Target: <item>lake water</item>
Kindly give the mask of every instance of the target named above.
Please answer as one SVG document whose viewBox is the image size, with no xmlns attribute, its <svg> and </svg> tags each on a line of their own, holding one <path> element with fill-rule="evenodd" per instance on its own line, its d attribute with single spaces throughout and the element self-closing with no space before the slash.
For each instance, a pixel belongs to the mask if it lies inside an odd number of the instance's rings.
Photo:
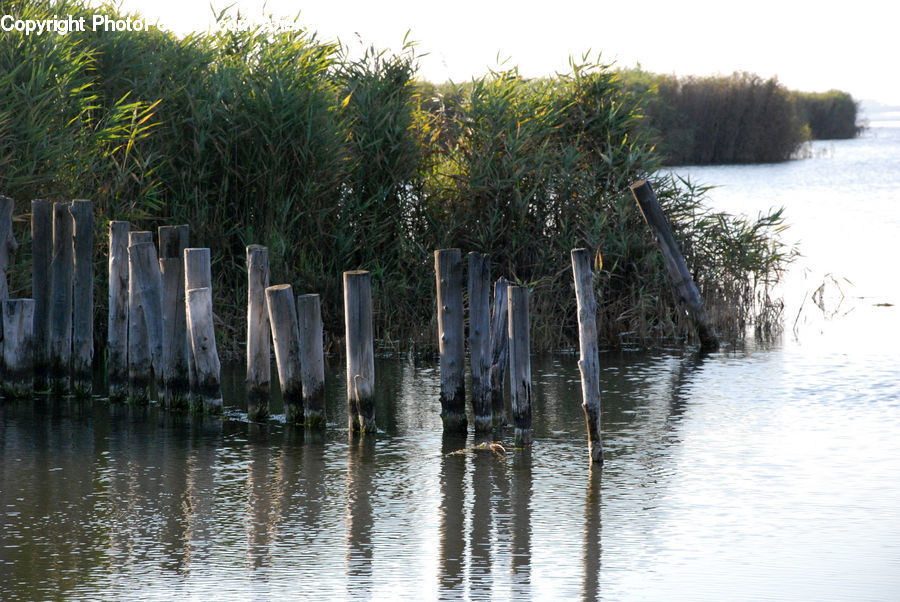
<svg viewBox="0 0 900 602">
<path fill-rule="evenodd" d="M 701 357 L 689 349 L 601 352 L 605 458 L 604 470 L 589 471 L 576 358 L 565 354 L 533 358 L 535 435 L 533 449 L 448 454 L 477 441 L 442 437 L 436 362 L 411 359 L 378 360 L 377 436 L 348 439 L 341 362 L 329 366 L 329 430 L 319 436 L 280 424 L 248 425 L 236 408 L 224 420 L 182 416 L 89 400 L 0 401 L 0 596 L 3 600 L 70 599 L 404 599 L 898 600 L 900 587 L 900 291 L 895 248 L 900 234 L 900 122 L 873 120 L 871 130 L 858 140 L 816 143 L 811 158 L 777 165 L 685 168 L 678 172 L 720 188 L 710 194 L 714 207 L 751 214 L 784 204 L 791 227 L 784 235 L 803 252 L 784 284 L 786 333 L 774 343 L 753 342 Z M 229 384 L 230 402 L 240 405 L 240 393 Z"/>
</svg>

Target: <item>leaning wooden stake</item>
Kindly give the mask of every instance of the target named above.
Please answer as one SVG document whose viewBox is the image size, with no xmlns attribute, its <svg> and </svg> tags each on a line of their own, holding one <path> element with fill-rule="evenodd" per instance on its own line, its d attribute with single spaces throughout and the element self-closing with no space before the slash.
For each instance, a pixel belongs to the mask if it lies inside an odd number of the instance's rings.
<svg viewBox="0 0 900 602">
<path fill-rule="evenodd" d="M 129 395 L 133 403 L 144 403 L 150 399 L 154 366 L 162 364 L 153 362 L 153 357 L 162 357 L 162 282 L 156 248 L 152 242 L 139 242 L 129 245 Z"/>
<path fill-rule="evenodd" d="M 203 411 L 210 414 L 220 414 L 224 408 L 220 382 L 220 362 L 217 352 L 213 319 L 211 289 L 207 288 L 186 290 L 187 319 L 193 353 L 196 363 L 197 392 L 202 402 Z"/>
<path fill-rule="evenodd" d="M 270 364 L 271 348 L 271 339 L 268 310 L 266 300 L 266 289 L 269 285 L 269 268 L 268 249 L 260 245 L 248 245 L 246 249 L 246 261 L 248 277 L 248 296 L 247 319 L 246 379 L 248 410 L 248 419 L 255 421 L 265 421 L 269 415 L 269 407 L 271 372 Z"/>
<path fill-rule="evenodd" d="M 592 463 L 603 464 L 601 436 L 600 373 L 596 321 L 596 309 L 591 268 L 591 258 L 588 249 L 572 249 L 571 256 L 576 296 L 580 347 L 580 358 L 578 364 L 581 376 L 583 397 L 583 409 L 585 414 L 588 437 L 589 455 Z"/>
<path fill-rule="evenodd" d="M 325 409 L 325 387 L 323 337 L 323 328 L 321 315 L 320 298 L 318 294 L 297 295 L 296 303 L 299 331 L 301 376 L 307 426 L 318 428 L 324 427 L 326 422 Z"/>
<path fill-rule="evenodd" d="M 11 257 L 16 252 L 18 245 L 13 234 L 12 220 L 14 209 L 14 202 L 11 198 L 0 195 L 0 300 L 9 298 L 9 291 L 7 277 L 7 272 Z"/>
<path fill-rule="evenodd" d="M 162 280 L 162 342 L 163 346 L 162 363 L 162 382 L 163 390 L 161 396 L 167 408 L 178 410 L 188 409 L 190 392 L 188 366 L 190 355 L 190 342 L 187 330 L 184 267 L 183 254 L 188 242 L 189 230 L 187 224 L 176 226 L 163 226 L 158 228 L 159 248 L 159 263 Z"/>
<path fill-rule="evenodd" d="M 51 265 L 51 299 L 49 333 L 50 347 L 48 372 L 51 390 L 58 393 L 67 393 L 69 389 L 69 379 L 71 364 L 72 330 L 73 240 L 73 220 L 69 208 L 69 203 L 58 202 L 53 205 L 53 245 Z"/>
<path fill-rule="evenodd" d="M 5 397 L 14 398 L 29 398 L 33 392 L 33 320 L 35 303 L 33 299 L 5 299 L 0 301 L 2 312 L 2 354 L 2 392 Z"/>
<path fill-rule="evenodd" d="M 515 429 L 514 440 L 517 445 L 529 445 L 532 441 L 532 394 L 530 356 L 529 317 L 529 291 L 527 287 L 510 285 L 508 289 L 509 319 L 509 352 L 511 397 L 513 414 L 513 422 Z"/>
<path fill-rule="evenodd" d="M 472 380 L 472 401 L 476 431 L 490 431 L 492 427 L 492 405 L 490 371 L 491 367 L 490 270 L 491 264 L 489 255 L 471 252 L 468 255 L 469 340 L 470 352 L 470 365 Z"/>
<path fill-rule="evenodd" d="M 468 425 L 465 412 L 464 347 L 462 289 L 463 281 L 461 254 L 459 249 L 446 249 L 434 251 L 437 297 L 440 379 L 440 392 L 441 416 L 445 430 L 464 431 Z"/>
<path fill-rule="evenodd" d="M 126 221 L 111 221 L 109 225 L 109 259 L 108 263 L 109 275 L 108 302 L 107 359 L 108 385 L 110 401 L 122 401 L 127 397 L 128 387 L 128 327 L 129 279 L 128 236 L 131 225 Z"/>
<path fill-rule="evenodd" d="M 69 208 L 73 218 L 74 252 L 73 308 L 73 319 L 72 384 L 73 392 L 78 395 L 90 395 L 92 391 L 93 353 L 93 326 L 94 322 L 93 293 L 94 276 L 93 269 L 93 209 L 91 200 L 74 200 Z"/>
<path fill-rule="evenodd" d="M 678 245 L 673 236 L 667 219 L 649 182 L 642 179 L 631 186 L 631 190 L 639 206 L 646 221 L 651 228 L 658 243 L 680 304 L 684 306 L 697 328 L 702 349 L 714 349 L 718 347 L 718 338 L 709 318 L 695 283 Z"/>
<path fill-rule="evenodd" d="M 374 395 L 374 347 L 372 317 L 371 282 L 369 271 L 349 271 L 343 273 L 347 370 L 348 420 L 350 431 L 376 432 Z"/>
<path fill-rule="evenodd" d="M 34 363 L 36 388 L 42 389 L 46 386 L 47 370 L 49 359 L 49 325 L 51 301 L 51 262 L 53 242 L 52 231 L 53 203 L 45 199 L 32 200 L 32 221 L 31 225 L 32 243 L 32 296 L 35 300 L 34 317 Z"/>
<path fill-rule="evenodd" d="M 204 288 L 211 288 L 211 257 L 209 248 L 186 248 L 184 252 L 184 262 L 185 290 Z M 192 345 L 189 345 L 190 355 L 188 365 L 191 403 L 195 410 L 202 411 L 203 407 L 202 398 L 198 391 L 198 384 L 196 376 L 196 359 Z"/>
<path fill-rule="evenodd" d="M 491 364 L 490 368 L 492 420 L 494 426 L 504 426 L 506 422 L 506 413 L 504 399 L 504 384 L 508 363 L 508 282 L 506 278 L 501 276 L 494 284 L 494 293 L 491 328 Z"/>
<path fill-rule="evenodd" d="M 269 287 L 265 289 L 267 307 L 274 345 L 276 362 L 287 422 L 301 425 L 305 419 L 303 402 L 299 334 L 295 304 L 291 285 L 284 284 Z"/>
</svg>

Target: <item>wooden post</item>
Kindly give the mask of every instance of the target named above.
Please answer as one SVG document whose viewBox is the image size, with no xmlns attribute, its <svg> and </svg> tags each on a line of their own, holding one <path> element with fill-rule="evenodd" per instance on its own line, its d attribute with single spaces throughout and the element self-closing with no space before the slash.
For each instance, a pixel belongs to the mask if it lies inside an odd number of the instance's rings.
<svg viewBox="0 0 900 602">
<path fill-rule="evenodd" d="M 204 288 L 211 288 L 211 257 L 209 248 L 185 248 L 184 256 L 185 290 Z M 190 355 L 188 365 L 191 402 L 196 410 L 202 411 L 203 407 L 202 399 L 198 391 L 198 384 L 196 376 L 196 360 L 193 349 L 193 345 L 189 345 Z"/>
<path fill-rule="evenodd" d="M 462 289 L 463 279 L 460 249 L 435 250 L 435 263 L 437 298 L 439 349 L 441 416 L 445 430 L 464 431 L 468 425 L 465 410 L 464 351 Z"/>
<path fill-rule="evenodd" d="M 702 349 L 716 349 L 718 345 L 718 338 L 707 313 L 697 288 L 678 245 L 673 236 L 667 219 L 649 182 L 640 179 L 630 187 L 646 221 L 651 228 L 658 243 L 675 290 L 679 302 L 691 317 L 697 329 Z"/>
<path fill-rule="evenodd" d="M 73 219 L 74 251 L 73 312 L 72 391 L 77 395 L 89 396 L 92 392 L 94 343 L 93 330 L 94 319 L 93 296 L 94 273 L 93 268 L 93 215 L 92 202 L 88 200 L 74 200 L 69 209 Z"/>
<path fill-rule="evenodd" d="M 306 418 L 306 423 L 309 427 L 322 428 L 326 425 L 325 402 L 325 385 L 323 339 L 323 328 L 321 315 L 320 298 L 318 294 L 297 295 L 296 306 L 298 316 L 301 376 Z"/>
<path fill-rule="evenodd" d="M 371 279 L 369 271 L 348 271 L 343 273 L 347 366 L 348 420 L 351 431 L 375 432 L 374 375 L 374 347 L 372 317 Z"/>
<path fill-rule="evenodd" d="M 213 319 L 211 288 L 206 288 L 186 290 L 187 323 L 196 364 L 197 392 L 201 399 L 204 412 L 211 414 L 220 414 L 223 409 L 223 402 L 220 381 L 220 362 L 217 352 Z"/>
<path fill-rule="evenodd" d="M 301 425 L 304 421 L 299 333 L 296 310 L 291 285 L 284 284 L 267 287 L 265 291 L 269 318 L 275 350 L 276 362 L 287 422 Z"/>
<path fill-rule="evenodd" d="M 532 441 L 532 415 L 529 319 L 529 291 L 527 287 L 510 285 L 508 289 L 509 337 L 509 362 L 511 395 L 515 433 L 514 437 L 516 445 L 529 445 Z"/>
<path fill-rule="evenodd" d="M 69 208 L 69 203 L 58 202 L 53 205 L 53 246 L 51 264 L 51 299 L 49 332 L 50 338 L 49 377 L 51 390 L 57 393 L 67 393 L 69 389 L 69 377 L 71 368 L 73 285 L 73 220 Z"/>
<path fill-rule="evenodd" d="M 162 391 L 161 396 L 167 408 L 177 410 L 188 410 L 190 393 L 188 366 L 190 355 L 190 342 L 187 330 L 184 267 L 183 253 L 188 243 L 189 228 L 186 224 L 176 226 L 162 226 L 158 228 L 159 250 L 159 263 L 162 282 Z"/>
<path fill-rule="evenodd" d="M 32 297 L 35 301 L 33 334 L 34 338 L 35 387 L 42 390 L 46 385 L 46 381 L 49 358 L 49 333 L 51 298 L 51 262 L 53 242 L 52 232 L 53 206 L 51 201 L 44 199 L 32 200 Z"/>
<path fill-rule="evenodd" d="M 256 421 L 265 421 L 269 415 L 269 406 L 271 373 L 270 366 L 271 346 L 269 318 L 266 300 L 266 289 L 269 285 L 269 269 L 268 248 L 260 245 L 250 245 L 245 248 L 248 277 L 247 340 L 246 361 L 246 381 L 248 405 L 248 419 Z"/>
<path fill-rule="evenodd" d="M 109 225 L 109 263 L 107 354 L 108 386 L 110 401 L 121 401 L 127 397 L 128 385 L 128 328 L 129 280 L 128 236 L 131 224 L 126 221 L 111 221 Z"/>
<path fill-rule="evenodd" d="M 162 282 L 155 245 L 151 242 L 141 242 L 129 245 L 129 383 L 131 402 L 142 403 L 150 399 L 150 387 L 153 377 L 153 370 L 162 363 L 153 362 L 153 357 L 162 357 Z"/>
<path fill-rule="evenodd" d="M 508 362 L 508 312 L 507 295 L 509 283 L 506 278 L 501 276 L 494 284 L 493 310 L 491 328 L 491 363 L 490 368 L 492 420 L 494 426 L 502 426 L 506 424 L 506 413 L 503 394 L 504 390 L 504 384 Z"/>
<path fill-rule="evenodd" d="M 18 245 L 14 237 L 12 221 L 14 209 L 14 202 L 11 198 L 0 195 L 0 301 L 9 298 L 9 292 L 7 274 L 11 256 L 16 252 Z"/>
<path fill-rule="evenodd" d="M 35 303 L 33 299 L 2 299 L 0 303 L 2 307 L 2 374 L 2 389 L 4 397 L 15 398 L 29 398 L 33 392 L 33 320 Z"/>
<path fill-rule="evenodd" d="M 472 380 L 472 399 L 476 433 L 490 431 L 492 427 L 492 405 L 490 371 L 491 367 L 491 329 L 490 268 L 491 264 L 489 255 L 472 252 L 468 254 L 469 339 L 470 351 L 470 365 Z"/>
<path fill-rule="evenodd" d="M 580 358 L 578 364 L 581 376 L 583 397 L 583 408 L 586 420 L 590 461 L 599 465 L 603 464 L 601 434 L 600 372 L 598 350 L 596 319 L 596 304 L 593 289 L 593 282 L 590 262 L 591 257 L 587 249 L 581 248 L 571 250 L 571 257 L 576 297 L 580 347 Z"/>
</svg>

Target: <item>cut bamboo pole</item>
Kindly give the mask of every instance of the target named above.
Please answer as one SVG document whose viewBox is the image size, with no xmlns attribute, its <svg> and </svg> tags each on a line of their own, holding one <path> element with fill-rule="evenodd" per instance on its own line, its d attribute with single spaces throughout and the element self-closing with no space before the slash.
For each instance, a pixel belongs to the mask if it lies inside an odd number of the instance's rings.
<svg viewBox="0 0 900 602">
<path fill-rule="evenodd" d="M 510 285 L 508 289 L 510 386 L 513 415 L 513 422 L 515 429 L 514 440 L 517 445 L 529 445 L 532 441 L 532 392 L 530 358 L 529 313 L 529 291 L 527 287 Z"/>
<path fill-rule="evenodd" d="M 506 422 L 506 413 L 504 399 L 504 384 L 508 363 L 508 314 L 507 291 L 509 283 L 506 278 L 501 276 L 494 284 L 494 292 L 491 329 L 491 351 L 490 368 L 492 420 L 494 426 L 504 426 Z"/>
<path fill-rule="evenodd" d="M 186 290 L 187 319 L 192 348 L 196 362 L 197 391 L 202 403 L 203 410 L 210 414 L 220 414 L 223 410 L 223 401 L 220 382 L 220 362 L 217 352 L 213 319 L 211 288 L 205 288 Z"/>
<path fill-rule="evenodd" d="M 718 337 L 706 311 L 698 290 L 678 245 L 674 238 L 668 221 L 649 182 L 641 180 L 631 185 L 631 190 L 646 221 L 653 232 L 661 251 L 679 303 L 684 307 L 694 323 L 703 349 L 714 349 L 718 347 Z"/>
<path fill-rule="evenodd" d="M 58 202 L 53 205 L 53 246 L 51 264 L 51 299 L 49 333 L 50 343 L 49 366 L 48 371 L 51 390 L 57 393 L 67 393 L 69 389 L 69 380 L 71 365 L 72 335 L 73 279 L 73 219 L 69 209 L 69 203 Z"/>
<path fill-rule="evenodd" d="M 73 306 L 72 390 L 75 394 L 88 396 L 92 393 L 94 345 L 93 336 L 94 315 L 93 300 L 93 209 L 91 200 L 73 200 L 70 210 L 73 219 L 74 253 Z"/>
<path fill-rule="evenodd" d="M 185 248 L 184 256 L 185 290 L 204 288 L 212 290 L 211 283 L 211 257 L 209 248 Z M 198 391 L 198 384 L 196 376 L 196 360 L 192 345 L 189 345 L 190 355 L 188 364 L 190 391 L 191 389 L 190 400 L 195 410 L 202 411 L 203 407 L 202 399 Z"/>
<path fill-rule="evenodd" d="M 295 304 L 291 285 L 283 284 L 269 287 L 265 289 L 267 307 L 274 345 L 276 362 L 287 422 L 301 425 L 305 419 L 303 402 L 299 334 Z"/>
<path fill-rule="evenodd" d="M 162 282 L 155 245 L 151 242 L 140 242 L 129 245 L 129 382 L 130 398 L 133 403 L 144 403 L 150 399 L 154 367 L 161 365 L 161 361 L 154 362 L 153 357 L 162 357 Z"/>
<path fill-rule="evenodd" d="M 591 257 L 587 249 L 581 248 L 571 250 L 571 257 L 577 304 L 577 315 L 579 332 L 580 352 L 579 367 L 582 385 L 583 408 L 585 415 L 588 436 L 589 456 L 592 463 L 602 465 L 601 417 L 600 374 L 596 320 L 596 304 L 593 289 L 593 281 L 591 267 Z"/>
<path fill-rule="evenodd" d="M 161 396 L 167 408 L 177 410 L 188 409 L 190 392 L 188 366 L 190 355 L 190 342 L 187 330 L 184 267 L 183 255 L 188 243 L 189 229 L 187 225 L 163 226 L 158 228 L 159 250 L 159 263 L 162 281 L 162 389 Z"/>
<path fill-rule="evenodd" d="M 128 236 L 131 224 L 126 221 L 111 221 L 109 227 L 109 273 L 107 351 L 107 363 L 109 398 L 114 401 L 122 401 L 127 397 L 128 387 L 128 328 L 129 280 Z"/>
<path fill-rule="evenodd" d="M 271 338 L 266 297 L 266 289 L 269 285 L 269 269 L 268 248 L 260 245 L 250 245 L 245 248 L 248 277 L 248 289 L 246 371 L 246 380 L 248 407 L 248 419 L 255 421 L 265 421 L 269 415 L 271 370 L 270 366 L 271 348 Z"/>
<path fill-rule="evenodd" d="M 462 288 L 463 281 L 461 253 L 459 249 L 435 250 L 435 262 L 438 320 L 441 416 L 445 430 L 462 431 L 468 426 L 465 411 L 464 346 Z"/>
<path fill-rule="evenodd" d="M 301 376 L 306 419 L 308 427 L 321 428 L 326 425 L 325 402 L 325 385 L 323 339 L 323 328 L 321 314 L 320 298 L 318 294 L 297 295 L 296 303 L 299 331 Z"/>
<path fill-rule="evenodd" d="M 7 276 L 7 272 L 12 255 L 14 255 L 18 247 L 13 231 L 13 222 L 14 202 L 11 198 L 0 195 L 0 301 L 9 298 L 9 292 Z"/>
<path fill-rule="evenodd" d="M 348 271 L 343 273 L 347 367 L 348 421 L 351 431 L 375 432 L 374 373 L 374 346 L 372 320 L 371 279 L 369 271 Z"/>
<path fill-rule="evenodd" d="M 470 365 L 472 381 L 472 401 L 476 432 L 490 431 L 492 427 L 492 405 L 490 371 L 491 367 L 491 309 L 490 256 L 485 254 L 470 252 L 468 256 L 469 339 L 470 353 Z"/>
<path fill-rule="evenodd" d="M 13 398 L 30 398 L 33 392 L 33 320 L 35 303 L 33 299 L 5 299 L 0 301 L 2 305 L 2 347 L 2 389 L 4 397 Z"/>
<path fill-rule="evenodd" d="M 50 200 L 38 199 L 32 201 L 32 220 L 31 224 L 32 246 L 32 296 L 35 302 L 33 331 L 34 337 L 34 355 L 35 387 L 42 390 L 47 384 L 47 371 L 49 359 L 49 325 L 51 302 L 51 263 L 53 243 L 52 229 L 53 205 Z"/>
</svg>

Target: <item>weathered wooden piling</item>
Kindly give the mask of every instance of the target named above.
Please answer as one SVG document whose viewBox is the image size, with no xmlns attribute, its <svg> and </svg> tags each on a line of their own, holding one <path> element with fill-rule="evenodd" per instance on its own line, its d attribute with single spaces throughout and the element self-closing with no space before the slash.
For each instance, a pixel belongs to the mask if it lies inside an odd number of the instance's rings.
<svg viewBox="0 0 900 602">
<path fill-rule="evenodd" d="M 132 237 L 132 244 L 128 247 L 129 263 L 129 396 L 133 403 L 144 403 L 150 399 L 151 385 L 156 367 L 161 365 L 161 361 L 154 362 L 153 358 L 162 358 L 162 281 L 156 248 L 152 242 L 133 242 L 145 238 L 144 236 Z"/>
<path fill-rule="evenodd" d="M 73 307 L 72 359 L 72 389 L 75 394 L 89 396 L 92 392 L 94 343 L 93 328 L 94 323 L 93 298 L 94 273 L 93 264 L 93 209 L 91 200 L 74 200 L 70 207 L 73 223 L 74 250 Z"/>
<path fill-rule="evenodd" d="M 191 339 L 191 345 L 195 360 L 197 390 L 204 412 L 211 414 L 220 414 L 223 410 L 223 401 L 220 382 L 220 362 L 217 352 L 213 319 L 211 288 L 198 288 L 186 290 L 187 324 Z"/>
<path fill-rule="evenodd" d="M 668 221 L 649 182 L 641 179 L 630 187 L 636 201 L 646 221 L 651 228 L 659 246 L 679 302 L 684 307 L 696 326 L 702 349 L 714 349 L 718 347 L 718 337 L 706 311 L 698 290 L 678 245 L 674 238 Z"/>
<path fill-rule="evenodd" d="M 490 369 L 491 391 L 492 421 L 494 426 L 504 426 L 506 422 L 506 413 L 504 399 L 504 384 L 508 363 L 508 306 L 507 302 L 508 280 L 501 276 L 494 284 L 494 291 L 491 330 L 491 350 Z"/>
<path fill-rule="evenodd" d="M 69 389 L 69 380 L 71 367 L 73 292 L 73 219 L 69 209 L 70 203 L 58 202 L 53 205 L 53 243 L 51 265 L 51 298 L 49 332 L 49 360 L 48 373 L 51 390 L 57 393 L 67 393 Z"/>
<path fill-rule="evenodd" d="M 9 292 L 7 276 L 7 272 L 11 257 L 17 251 L 18 245 L 15 239 L 13 231 L 12 221 L 14 209 L 14 202 L 11 198 L 0 195 L 0 300 L 9 298 Z"/>
<path fill-rule="evenodd" d="M 374 393 L 374 345 L 372 319 L 371 280 L 369 271 L 348 271 L 343 273 L 347 370 L 348 420 L 351 431 L 376 432 Z"/>
<path fill-rule="evenodd" d="M 128 387 L 128 327 L 129 281 L 128 236 L 131 224 L 126 221 L 111 221 L 109 225 L 109 252 L 108 265 L 109 275 L 108 298 L 107 359 L 107 369 L 108 387 L 110 400 L 121 401 L 127 397 Z"/>
<path fill-rule="evenodd" d="M 2 330 L 2 370 L 2 392 L 5 397 L 14 398 L 28 398 L 33 392 L 33 322 L 35 303 L 33 299 L 0 299 Z"/>
<path fill-rule="evenodd" d="M 211 283 L 211 257 L 209 248 L 185 248 L 184 253 L 185 290 L 204 288 L 212 290 Z M 203 407 L 202 399 L 198 391 L 198 384 L 196 376 L 196 360 L 192 345 L 189 345 L 190 355 L 188 365 L 191 402 L 196 410 L 202 411 Z"/>
<path fill-rule="evenodd" d="M 511 396 L 513 415 L 513 422 L 515 429 L 514 440 L 517 445 L 529 445 L 532 441 L 532 397 L 529 324 L 529 287 L 509 285 L 508 289 L 509 337 L 509 363 Z"/>
<path fill-rule="evenodd" d="M 190 388 L 188 366 L 190 355 L 190 342 L 187 330 L 184 267 L 183 253 L 188 243 L 189 229 L 187 225 L 163 226 L 158 228 L 159 250 L 159 264 L 162 281 L 162 388 L 161 397 L 168 409 L 181 410 L 188 409 Z"/>
<path fill-rule="evenodd" d="M 277 370 L 287 421 L 296 424 L 302 424 L 305 418 L 303 402 L 299 334 L 295 304 L 291 285 L 283 284 L 269 287 L 265 289 L 267 307 L 274 345 Z"/>
<path fill-rule="evenodd" d="M 466 429 L 464 368 L 465 362 L 462 291 L 463 279 L 461 253 L 459 249 L 446 249 L 434 251 L 437 298 L 439 351 L 441 416 L 445 430 L 457 430 L 461 431 Z"/>
<path fill-rule="evenodd" d="M 268 248 L 260 245 L 248 245 L 246 249 L 246 256 L 248 279 L 248 298 L 247 321 L 246 380 L 248 408 L 248 419 L 256 421 L 265 421 L 269 415 L 271 371 L 270 367 L 271 345 L 269 319 L 266 297 L 266 290 L 269 285 L 269 269 Z"/>
<path fill-rule="evenodd" d="M 468 256 L 469 341 L 470 351 L 470 366 L 472 381 L 472 399 L 476 432 L 490 431 L 492 427 L 492 405 L 490 371 L 491 367 L 491 307 L 490 256 L 485 254 L 470 252 Z"/>
<path fill-rule="evenodd" d="M 326 425 L 325 404 L 325 384 L 323 338 L 323 327 L 321 315 L 320 296 L 316 294 L 297 295 L 296 303 L 299 331 L 301 376 L 306 419 L 308 427 L 321 428 Z"/>
<path fill-rule="evenodd" d="M 35 388 L 42 389 L 46 386 L 47 370 L 49 359 L 49 333 L 51 298 L 51 262 L 53 243 L 52 229 L 53 217 L 53 205 L 50 200 L 37 199 L 32 201 L 31 233 L 32 237 L 32 297 L 35 301 L 33 334 L 34 338 L 34 354 Z"/>
<path fill-rule="evenodd" d="M 571 250 L 571 257 L 576 296 L 580 349 L 580 358 L 578 364 L 581 377 L 583 397 L 583 408 L 585 415 L 588 439 L 590 461 L 599 465 L 603 464 L 601 434 L 600 375 L 596 321 L 596 308 L 591 267 L 591 257 L 587 249 L 581 248 Z"/>
</svg>

